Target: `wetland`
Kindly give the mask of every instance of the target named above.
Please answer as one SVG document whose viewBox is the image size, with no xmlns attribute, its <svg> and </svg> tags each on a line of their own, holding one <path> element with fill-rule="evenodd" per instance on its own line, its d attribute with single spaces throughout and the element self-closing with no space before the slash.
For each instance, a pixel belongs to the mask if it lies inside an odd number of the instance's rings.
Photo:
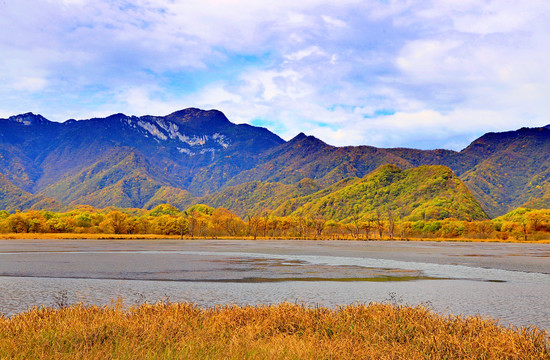
<svg viewBox="0 0 550 360">
<path fill-rule="evenodd" d="M 315 306 L 333 307 L 346 304 L 367 304 L 373 302 L 391 302 L 411 305 L 424 304 L 440 313 L 491 316 L 504 325 L 529 326 L 550 330 L 550 244 L 534 244 L 426 242 L 316 241 L 283 240 L 263 241 L 235 240 L 28 240 L 0 240 L 0 311 L 8 316 L 40 305 L 55 306 L 61 293 L 67 303 L 108 304 L 114 299 L 121 298 L 129 305 L 166 299 L 177 302 L 191 302 L 204 307 L 229 304 L 247 305 L 274 304 L 285 301 Z"/>
</svg>

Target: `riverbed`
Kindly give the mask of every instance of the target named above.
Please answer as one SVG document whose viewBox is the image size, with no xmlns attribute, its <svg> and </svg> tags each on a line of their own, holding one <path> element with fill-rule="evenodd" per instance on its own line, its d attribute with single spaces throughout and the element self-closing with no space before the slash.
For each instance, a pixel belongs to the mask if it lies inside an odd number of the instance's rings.
<svg viewBox="0 0 550 360">
<path fill-rule="evenodd" d="M 335 306 L 354 303 L 387 302 L 412 305 L 423 304 L 442 314 L 491 316 L 504 325 L 529 326 L 550 330 L 550 244 L 539 244 L 379 241 L 326 241 L 172 240 L 28 240 L 0 240 L 0 312 L 9 316 L 35 306 L 53 306 L 76 302 L 103 305 L 120 298 L 126 306 L 147 301 L 188 301 L 203 306 L 234 304 L 269 304 L 287 301 L 310 305 Z"/>
</svg>

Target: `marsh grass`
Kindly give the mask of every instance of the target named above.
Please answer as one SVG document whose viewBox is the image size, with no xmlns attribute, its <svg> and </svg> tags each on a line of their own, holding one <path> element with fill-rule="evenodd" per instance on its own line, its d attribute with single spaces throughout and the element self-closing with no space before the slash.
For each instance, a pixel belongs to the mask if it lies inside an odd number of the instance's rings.
<svg viewBox="0 0 550 360">
<path fill-rule="evenodd" d="M 76 305 L 58 308 L 35 308 L 9 318 L 0 316 L 0 359 L 11 359 L 550 359 L 548 333 L 532 328 L 509 328 L 498 325 L 495 321 L 478 317 L 453 317 L 439 315 L 422 306 L 412 307 L 389 303 L 345 306 L 334 309 L 286 303 L 269 306 L 228 306 L 203 309 L 193 304 L 164 302 L 153 304 L 142 304 L 125 310 L 120 302 L 104 307 Z"/>
</svg>

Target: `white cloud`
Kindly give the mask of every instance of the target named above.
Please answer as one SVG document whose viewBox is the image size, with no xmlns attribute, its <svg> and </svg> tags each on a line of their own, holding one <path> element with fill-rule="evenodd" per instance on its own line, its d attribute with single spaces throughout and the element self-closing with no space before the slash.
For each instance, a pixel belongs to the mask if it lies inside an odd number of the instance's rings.
<svg viewBox="0 0 550 360">
<path fill-rule="evenodd" d="M 300 61 L 310 56 L 315 55 L 326 55 L 325 53 L 316 46 L 311 46 L 304 49 L 299 50 L 290 54 L 284 56 L 289 60 L 294 61 Z"/>
<path fill-rule="evenodd" d="M 457 53 L 463 42 L 449 39 L 443 40 L 424 39 L 410 42 L 401 50 L 401 54 L 396 58 L 396 64 L 400 70 L 410 76 L 422 81 L 444 80 L 448 74 L 451 78 L 456 72 L 466 72 L 468 68 L 464 62 L 462 54 Z"/>
<path fill-rule="evenodd" d="M 26 91 L 35 92 L 41 90 L 45 88 L 47 84 L 47 80 L 43 78 L 33 77 L 26 77 L 24 76 L 17 79 L 12 85 L 15 90 L 22 91 Z"/>
<path fill-rule="evenodd" d="M 546 0 L 437 0 L 341 1 L 315 0 L 270 2 L 249 0 L 209 0 L 201 2 L 158 0 L 95 0 L 38 0 L 34 2 L 7 0 L 0 3 L 0 64 L 0 108 L 10 112 L 38 111 L 56 120 L 121 112 L 129 114 L 164 114 L 189 106 L 220 108 L 232 121 L 265 124 L 287 139 L 304 130 L 334 145 L 357 144 L 430 147 L 461 146 L 486 131 L 550 124 L 547 96 L 550 91 L 549 7 Z"/>
<path fill-rule="evenodd" d="M 328 24 L 337 27 L 347 27 L 347 26 L 346 22 L 339 19 L 334 18 L 330 16 L 325 15 L 321 15 L 322 19 Z"/>
</svg>

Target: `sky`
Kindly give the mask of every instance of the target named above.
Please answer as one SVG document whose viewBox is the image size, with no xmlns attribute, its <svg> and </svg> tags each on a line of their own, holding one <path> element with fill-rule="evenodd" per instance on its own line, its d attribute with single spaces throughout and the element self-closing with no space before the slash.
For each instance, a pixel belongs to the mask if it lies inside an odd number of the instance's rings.
<svg viewBox="0 0 550 360">
<path fill-rule="evenodd" d="M 0 118 L 27 112 L 38 113 L 53 121 L 101 117 L 120 112 L 130 115 L 165 115 L 187 107 L 221 110 L 233 122 L 266 127 L 288 141 L 300 132 L 315 136 L 332 145 L 369 145 L 381 147 L 445 148 L 459 151 L 484 132 L 550 125 L 550 2 L 546 0 L 333 0 L 213 0 L 191 1 L 166 0 L 0 0 Z"/>
</svg>

